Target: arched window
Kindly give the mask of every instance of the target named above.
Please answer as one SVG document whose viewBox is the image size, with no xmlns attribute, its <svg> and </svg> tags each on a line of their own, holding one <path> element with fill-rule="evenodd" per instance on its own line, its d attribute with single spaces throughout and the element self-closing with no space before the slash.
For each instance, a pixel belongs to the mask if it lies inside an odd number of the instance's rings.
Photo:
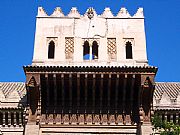
<svg viewBox="0 0 180 135">
<path fill-rule="evenodd" d="M 85 41 L 83 47 L 83 59 L 85 60 L 89 60 L 90 58 L 90 49 L 89 42 L 87 41 Z"/>
<path fill-rule="evenodd" d="M 48 51 L 48 59 L 54 59 L 55 49 L 55 45 L 53 41 L 52 40 L 49 44 Z"/>
<path fill-rule="evenodd" d="M 93 41 L 92 48 L 92 59 L 98 59 L 98 45 L 96 41 Z"/>
<path fill-rule="evenodd" d="M 127 41 L 129 42 L 126 42 L 126 59 L 132 59 L 133 58 L 132 55 L 132 46 L 131 42 Z"/>
</svg>

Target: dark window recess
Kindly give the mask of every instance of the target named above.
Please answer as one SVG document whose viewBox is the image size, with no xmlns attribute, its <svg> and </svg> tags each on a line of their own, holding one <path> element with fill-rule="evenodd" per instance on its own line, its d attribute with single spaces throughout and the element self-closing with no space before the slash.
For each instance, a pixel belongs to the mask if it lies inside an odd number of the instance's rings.
<svg viewBox="0 0 180 135">
<path fill-rule="evenodd" d="M 126 42 L 126 59 L 132 59 L 133 58 L 132 55 L 132 46 L 131 42 L 127 41 L 129 42 Z"/>
<path fill-rule="evenodd" d="M 83 59 L 85 60 L 89 60 L 90 58 L 90 49 L 89 42 L 87 41 L 85 41 L 83 47 Z"/>
<path fill-rule="evenodd" d="M 52 40 L 49 44 L 48 51 L 48 59 L 54 59 L 55 49 L 55 45 L 53 41 Z"/>
<path fill-rule="evenodd" d="M 98 45 L 96 41 L 93 41 L 92 48 L 92 59 L 98 59 Z"/>
</svg>

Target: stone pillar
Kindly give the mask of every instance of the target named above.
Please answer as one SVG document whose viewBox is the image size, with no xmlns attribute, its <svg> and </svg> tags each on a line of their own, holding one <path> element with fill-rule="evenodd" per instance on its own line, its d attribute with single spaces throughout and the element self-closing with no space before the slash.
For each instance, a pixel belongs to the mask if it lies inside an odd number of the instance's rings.
<svg viewBox="0 0 180 135">
<path fill-rule="evenodd" d="M 173 114 L 170 114 L 170 122 L 173 122 Z"/>
<path fill-rule="evenodd" d="M 13 112 L 14 118 L 14 126 L 16 126 L 17 122 L 16 113 L 15 111 Z"/>
<path fill-rule="evenodd" d="M 179 124 L 180 123 L 179 120 L 179 113 L 176 113 L 176 124 Z"/>
<path fill-rule="evenodd" d="M 18 112 L 19 118 L 19 126 L 22 126 L 22 117 L 21 112 Z"/>
<path fill-rule="evenodd" d="M 41 85 L 39 84 L 37 85 L 40 86 L 36 88 L 40 88 L 37 90 L 39 91 L 38 102 L 37 114 L 36 121 L 37 125 L 40 121 L 41 111 Z"/>
<path fill-rule="evenodd" d="M 164 120 L 167 121 L 167 112 L 165 112 L 164 115 Z"/>
<path fill-rule="evenodd" d="M 8 126 L 11 126 L 11 113 L 12 112 L 8 111 Z"/>
<path fill-rule="evenodd" d="M 6 120 L 5 115 L 5 111 L 2 112 L 3 116 L 3 128 L 6 124 Z"/>
</svg>

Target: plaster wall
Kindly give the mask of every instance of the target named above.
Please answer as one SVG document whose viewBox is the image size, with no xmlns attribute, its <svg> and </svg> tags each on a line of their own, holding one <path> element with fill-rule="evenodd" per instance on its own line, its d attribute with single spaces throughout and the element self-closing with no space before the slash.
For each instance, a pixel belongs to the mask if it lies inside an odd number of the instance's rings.
<svg viewBox="0 0 180 135">
<path fill-rule="evenodd" d="M 132 66 L 142 66 L 147 65 L 146 42 L 144 26 L 144 18 L 141 8 L 141 13 L 138 8 L 137 13 L 133 16 L 129 16 L 128 12 L 123 10 L 122 8 L 117 16 L 113 16 L 109 15 L 109 11 L 104 11 L 103 15 L 97 15 L 94 9 L 94 15 L 92 18 L 88 18 L 88 14 L 83 15 L 77 14 L 77 10 L 76 13 L 73 8 L 71 11 L 71 15 L 65 16 L 48 16 L 40 6 L 38 13 L 36 21 L 36 28 L 34 48 L 33 65 L 59 65 L 57 66 L 66 65 L 85 65 L 101 66 L 105 65 L 116 66 L 125 66 L 123 65 Z M 89 45 L 91 46 L 93 39 L 98 40 L 98 53 L 99 55 L 97 60 L 89 60 L 87 61 L 83 60 L 83 47 L 84 41 L 92 40 Z M 74 50 L 73 55 L 71 59 L 66 59 L 65 54 L 65 37 L 74 37 Z M 116 51 L 117 49 L 116 59 L 109 59 L 108 55 L 107 46 L 107 38 L 116 38 Z M 50 41 L 55 41 L 55 55 L 54 59 L 48 59 L 48 47 Z M 132 49 L 133 59 L 126 59 L 126 52 L 125 48 L 128 41 L 132 43 Z"/>
</svg>

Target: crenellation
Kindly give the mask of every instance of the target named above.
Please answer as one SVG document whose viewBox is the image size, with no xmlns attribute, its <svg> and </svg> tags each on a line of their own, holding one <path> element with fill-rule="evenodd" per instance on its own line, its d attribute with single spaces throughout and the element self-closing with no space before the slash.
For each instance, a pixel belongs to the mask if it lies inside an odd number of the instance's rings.
<svg viewBox="0 0 180 135">
<path fill-rule="evenodd" d="M 104 10 L 104 11 L 101 16 L 105 18 L 113 18 L 114 16 L 111 11 L 109 7 L 106 7 Z"/>
<path fill-rule="evenodd" d="M 42 8 L 44 7 L 38 7 L 38 12 L 37 17 L 44 17 L 48 16 L 48 15 L 44 9 Z"/>
<path fill-rule="evenodd" d="M 131 16 L 128 11 L 125 7 L 122 7 L 118 13 L 117 16 L 117 18 L 131 18 Z"/>
<path fill-rule="evenodd" d="M 51 16 L 56 17 L 64 17 L 64 15 L 61 8 L 60 7 L 56 7 L 54 11 L 51 15 Z"/>
<path fill-rule="evenodd" d="M 144 18 L 143 8 L 138 8 L 137 12 L 134 14 L 133 18 Z"/>
<path fill-rule="evenodd" d="M 66 16 L 70 17 L 79 18 L 81 16 L 76 7 L 72 7 L 70 13 Z"/>
<path fill-rule="evenodd" d="M 56 7 L 51 15 L 48 15 L 46 11 L 45 11 L 43 7 L 38 7 L 38 12 L 37 17 L 44 17 L 48 18 L 52 17 L 69 18 L 79 18 L 88 17 L 89 8 L 91 10 L 92 10 L 95 17 L 112 18 L 116 19 L 117 18 L 130 18 L 128 19 L 133 18 L 131 19 L 136 18 L 144 18 L 143 8 L 140 7 L 134 15 L 130 15 L 130 14 L 126 8 L 124 7 L 121 8 L 116 16 L 114 15 L 113 14 L 110 8 L 108 7 L 105 8 L 103 12 L 104 13 L 98 14 L 97 14 L 94 8 L 90 7 L 88 8 L 84 14 L 84 15 L 79 13 L 78 9 L 76 8 L 78 7 L 72 7 L 70 11 L 67 15 L 65 15 L 60 7 Z"/>
</svg>

